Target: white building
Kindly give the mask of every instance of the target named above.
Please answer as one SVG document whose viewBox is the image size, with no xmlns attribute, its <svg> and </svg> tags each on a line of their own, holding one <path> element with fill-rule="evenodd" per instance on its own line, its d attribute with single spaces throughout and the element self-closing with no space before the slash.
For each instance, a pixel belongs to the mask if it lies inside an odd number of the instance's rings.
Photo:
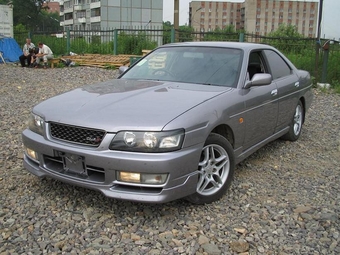
<svg viewBox="0 0 340 255">
<path fill-rule="evenodd" d="M 0 5 L 0 35 L 3 35 L 7 37 L 12 37 L 13 39 L 13 10 L 12 6 L 4 5 Z"/>
<path fill-rule="evenodd" d="M 64 29 L 85 30 L 96 30 L 107 29 L 134 28 L 157 27 L 161 27 L 163 22 L 162 18 L 163 14 L 163 0 L 65 0 L 60 2 L 60 17 L 61 25 Z"/>
</svg>

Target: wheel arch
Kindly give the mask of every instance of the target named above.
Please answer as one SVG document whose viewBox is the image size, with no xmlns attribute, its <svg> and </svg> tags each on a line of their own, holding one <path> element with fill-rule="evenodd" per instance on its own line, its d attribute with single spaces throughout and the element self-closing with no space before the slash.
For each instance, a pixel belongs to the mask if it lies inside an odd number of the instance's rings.
<svg viewBox="0 0 340 255">
<path fill-rule="evenodd" d="M 306 106 L 306 101 L 304 97 L 302 97 L 298 100 L 301 101 L 303 108 L 303 118 L 302 123 L 306 122 L 305 121 Z"/>
<path fill-rule="evenodd" d="M 211 132 L 211 133 L 215 133 L 220 135 L 227 139 L 233 148 L 235 143 L 234 133 L 230 127 L 230 126 L 223 124 L 216 126 Z"/>
</svg>

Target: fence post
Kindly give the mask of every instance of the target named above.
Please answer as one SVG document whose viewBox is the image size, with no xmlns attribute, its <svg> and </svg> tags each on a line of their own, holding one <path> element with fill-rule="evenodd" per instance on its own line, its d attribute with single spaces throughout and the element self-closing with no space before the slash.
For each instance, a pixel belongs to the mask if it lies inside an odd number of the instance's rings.
<svg viewBox="0 0 340 255">
<path fill-rule="evenodd" d="M 26 38 L 32 39 L 31 36 L 31 31 L 28 32 L 28 37 Z"/>
<path fill-rule="evenodd" d="M 329 48 L 330 40 L 328 40 L 322 47 L 324 51 L 323 62 L 322 70 L 322 74 L 321 83 L 325 83 L 326 82 L 327 74 L 328 61 L 329 53 Z"/>
<path fill-rule="evenodd" d="M 114 55 L 118 55 L 118 44 L 117 46 L 118 42 L 118 30 L 116 29 L 114 29 Z"/>
<path fill-rule="evenodd" d="M 244 42 L 244 33 L 240 33 L 239 36 L 239 42 Z"/>
<path fill-rule="evenodd" d="M 68 28 L 66 29 L 67 33 L 67 54 L 71 53 L 70 52 L 70 29 Z"/>
<path fill-rule="evenodd" d="M 174 43 L 175 41 L 175 30 L 172 26 L 171 31 L 171 43 Z"/>
<path fill-rule="evenodd" d="M 315 45 L 315 60 L 314 75 L 317 81 L 320 78 L 319 73 L 319 58 L 321 45 L 321 41 L 319 40 L 318 40 Z"/>
</svg>

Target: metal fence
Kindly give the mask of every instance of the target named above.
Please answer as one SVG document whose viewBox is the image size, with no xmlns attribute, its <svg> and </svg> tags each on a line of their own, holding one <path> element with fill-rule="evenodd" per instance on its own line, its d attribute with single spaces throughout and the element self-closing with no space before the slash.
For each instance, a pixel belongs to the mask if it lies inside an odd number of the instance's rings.
<svg viewBox="0 0 340 255">
<path fill-rule="evenodd" d="M 142 50 L 151 50 L 161 45 L 174 42 L 197 41 L 234 41 L 263 43 L 271 45 L 277 48 L 287 56 L 298 68 L 307 70 L 319 81 L 321 80 L 329 82 L 336 80 L 340 82 L 340 66 L 336 63 L 340 63 L 340 46 L 338 41 L 331 41 L 323 40 L 319 42 L 314 38 L 275 38 L 246 33 L 206 32 L 189 30 L 161 29 L 156 27 L 147 29 L 143 28 L 125 29 L 83 30 L 67 30 L 66 32 L 56 33 L 31 32 L 29 33 L 15 33 L 15 38 L 19 44 L 24 44 L 25 38 L 30 37 L 34 43 L 43 42 L 51 48 L 56 56 L 66 55 L 72 52 L 79 54 L 93 53 L 104 54 L 112 54 L 116 55 L 121 54 L 142 55 Z M 321 47 L 328 43 L 328 47 Z"/>
</svg>

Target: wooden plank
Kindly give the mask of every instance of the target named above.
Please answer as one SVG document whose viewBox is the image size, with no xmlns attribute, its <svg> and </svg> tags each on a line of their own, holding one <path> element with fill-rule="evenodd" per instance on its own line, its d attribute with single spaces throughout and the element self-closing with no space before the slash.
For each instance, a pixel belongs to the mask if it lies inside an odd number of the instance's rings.
<svg viewBox="0 0 340 255">
<path fill-rule="evenodd" d="M 130 58 L 133 57 L 137 57 L 137 55 L 111 55 L 91 54 L 85 54 L 83 55 L 63 56 L 64 59 L 69 59 L 74 62 L 75 62 L 80 65 L 86 66 L 92 66 L 98 64 L 98 65 L 102 65 L 103 67 L 112 66 L 116 66 L 118 67 L 124 65 L 128 65 L 130 62 Z"/>
</svg>

